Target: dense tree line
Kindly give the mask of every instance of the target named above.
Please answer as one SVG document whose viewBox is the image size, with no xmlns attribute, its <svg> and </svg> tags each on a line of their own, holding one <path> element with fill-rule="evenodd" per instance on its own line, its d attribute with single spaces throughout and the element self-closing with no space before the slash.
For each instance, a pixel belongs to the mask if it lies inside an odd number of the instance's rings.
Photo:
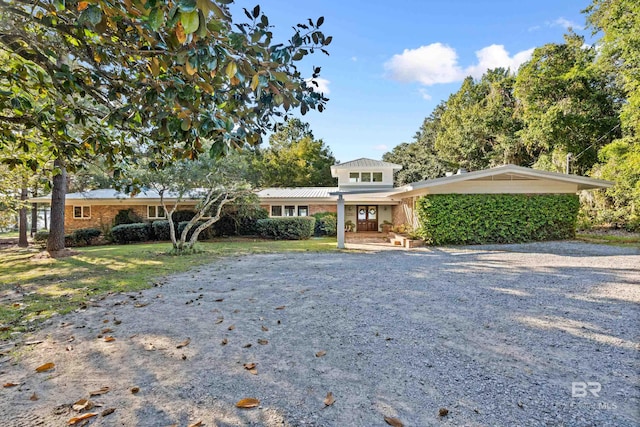
<svg viewBox="0 0 640 427">
<path fill-rule="evenodd" d="M 412 142 L 399 145 L 383 156 L 383 160 L 401 164 L 405 167 L 396 176 L 396 184 L 442 176 L 446 170 L 461 168 L 476 170 L 509 163 L 564 173 L 568 163 L 570 172 L 615 181 L 614 188 L 598 192 L 583 200 L 584 219 L 594 224 L 605 223 L 623 225 L 631 230 L 640 227 L 640 97 L 640 3 L 630 0 L 596 0 L 586 11 L 588 24 L 601 37 L 595 45 L 587 45 L 583 37 L 569 31 L 563 43 L 550 43 L 535 49 L 531 58 L 517 70 L 489 69 L 480 79 L 466 78 L 458 91 L 437 106 L 425 120 Z"/>
</svg>

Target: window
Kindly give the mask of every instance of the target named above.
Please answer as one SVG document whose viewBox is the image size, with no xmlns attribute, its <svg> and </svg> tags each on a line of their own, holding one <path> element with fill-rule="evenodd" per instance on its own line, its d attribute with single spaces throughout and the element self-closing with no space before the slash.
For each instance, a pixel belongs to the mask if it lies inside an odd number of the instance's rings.
<svg viewBox="0 0 640 427">
<path fill-rule="evenodd" d="M 349 172 L 349 183 L 361 183 L 382 182 L 383 175 L 382 172 Z"/>
<path fill-rule="evenodd" d="M 287 205 L 283 206 L 277 205 L 271 205 L 271 217 L 279 217 L 283 216 L 287 217 L 302 216 L 309 216 L 309 205 Z"/>
<path fill-rule="evenodd" d="M 149 205 L 148 208 L 148 218 L 165 218 L 165 212 L 163 206 L 159 205 L 160 206 Z"/>
<path fill-rule="evenodd" d="M 87 219 L 91 218 L 91 207 L 89 206 L 74 206 L 73 210 L 75 219 Z"/>
</svg>

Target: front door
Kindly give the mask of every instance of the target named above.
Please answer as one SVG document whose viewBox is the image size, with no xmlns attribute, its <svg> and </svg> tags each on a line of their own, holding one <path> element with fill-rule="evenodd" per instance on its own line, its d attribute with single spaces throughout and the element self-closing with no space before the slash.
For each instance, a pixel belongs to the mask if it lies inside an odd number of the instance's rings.
<svg viewBox="0 0 640 427">
<path fill-rule="evenodd" d="M 364 231 L 378 231 L 378 221 L 377 216 L 378 206 L 372 206 L 358 205 L 357 208 L 357 231 L 361 232 Z"/>
</svg>

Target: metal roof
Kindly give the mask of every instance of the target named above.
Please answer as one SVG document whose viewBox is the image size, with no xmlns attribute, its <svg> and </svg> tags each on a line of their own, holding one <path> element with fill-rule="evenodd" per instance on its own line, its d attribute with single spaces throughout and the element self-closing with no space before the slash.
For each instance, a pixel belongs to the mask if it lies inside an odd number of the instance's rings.
<svg viewBox="0 0 640 427">
<path fill-rule="evenodd" d="M 337 164 L 332 166 L 332 169 L 341 169 L 364 168 L 392 168 L 395 170 L 400 170 L 403 168 L 402 165 L 381 161 L 365 158 L 360 158 L 355 160 L 343 163 Z"/>
<path fill-rule="evenodd" d="M 258 197 L 262 199 L 300 198 L 333 198 L 330 193 L 338 190 L 338 187 L 299 187 L 297 188 L 267 188 L 262 190 L 257 193 Z"/>
<path fill-rule="evenodd" d="M 405 192 L 448 184 L 458 182 L 471 180 L 476 181 L 491 181 L 514 180 L 521 181 L 534 179 L 535 180 L 550 180 L 577 184 L 579 190 L 601 188 L 608 188 L 612 186 L 613 182 L 575 175 L 540 170 L 509 164 L 504 165 L 482 170 L 457 174 L 455 175 L 411 183 L 397 189 L 398 193 Z"/>
<path fill-rule="evenodd" d="M 160 199 L 158 191 L 150 189 L 144 190 L 133 196 L 114 189 L 97 189 L 95 190 L 91 190 L 66 194 L 65 199 L 71 201 L 85 201 L 108 200 L 124 200 L 128 199 L 137 200 L 156 200 Z M 51 201 L 51 195 L 30 198 L 29 201 L 39 203 L 46 203 Z M 165 192 L 164 199 L 172 200 L 178 198 L 178 194 L 171 192 Z M 196 194 L 183 196 L 183 199 L 200 198 L 198 194 Z"/>
</svg>

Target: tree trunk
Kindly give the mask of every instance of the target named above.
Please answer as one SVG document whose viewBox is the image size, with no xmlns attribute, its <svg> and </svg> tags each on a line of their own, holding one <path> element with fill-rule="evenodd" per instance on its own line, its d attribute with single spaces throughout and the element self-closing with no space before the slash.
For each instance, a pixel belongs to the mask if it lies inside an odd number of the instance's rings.
<svg viewBox="0 0 640 427">
<path fill-rule="evenodd" d="M 37 203 L 33 203 L 32 205 L 31 212 L 31 229 L 30 236 L 32 237 L 37 233 L 38 217 L 38 207 Z M 35 198 L 37 195 L 37 191 L 35 188 L 32 193 L 32 194 Z"/>
<path fill-rule="evenodd" d="M 27 209 L 25 205 L 25 201 L 27 200 L 28 194 L 27 188 L 22 187 L 21 191 L 21 195 L 20 199 L 22 203 L 22 207 L 19 211 L 19 238 L 18 247 L 28 247 L 27 232 L 28 225 L 27 222 Z"/>
<path fill-rule="evenodd" d="M 51 204 L 50 227 L 46 250 L 50 253 L 65 250 L 65 232 L 64 227 L 65 205 L 66 185 L 67 181 L 66 176 L 66 170 L 61 160 L 57 158 L 54 162 L 54 168 L 59 169 L 60 173 L 54 175 L 51 198 Z"/>
</svg>

